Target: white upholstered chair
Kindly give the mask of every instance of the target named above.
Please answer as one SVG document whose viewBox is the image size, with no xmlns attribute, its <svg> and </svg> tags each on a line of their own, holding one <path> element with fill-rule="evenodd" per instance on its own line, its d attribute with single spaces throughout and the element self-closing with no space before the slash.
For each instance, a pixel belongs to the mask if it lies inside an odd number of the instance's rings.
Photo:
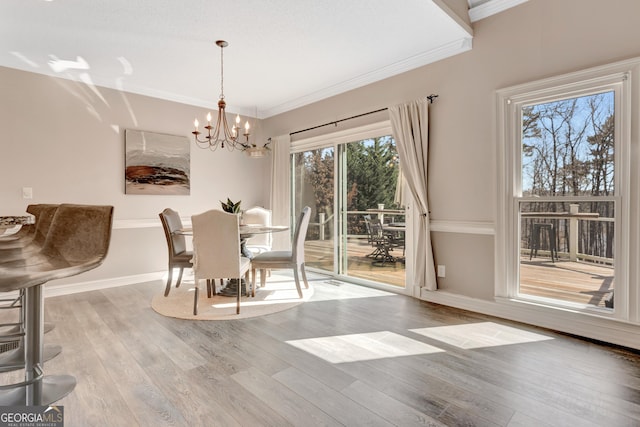
<svg viewBox="0 0 640 427">
<path fill-rule="evenodd" d="M 239 221 L 238 215 L 217 210 L 211 210 L 192 216 L 193 240 L 193 267 L 195 280 L 194 315 L 197 315 L 199 291 L 199 281 L 205 279 L 213 286 L 215 286 L 215 279 L 221 279 L 225 278 L 241 280 L 243 274 L 248 284 L 251 259 L 241 256 L 240 248 Z M 240 300 L 242 286 L 238 285 L 236 314 L 240 313 Z"/>
<path fill-rule="evenodd" d="M 272 226 L 272 211 L 258 206 L 257 206 L 249 209 L 243 212 L 243 222 L 250 225 L 255 224 L 268 226 Z M 271 233 L 258 233 L 247 239 L 246 248 L 254 255 L 272 250 L 272 237 Z"/>
<path fill-rule="evenodd" d="M 306 288 L 309 287 L 305 269 L 304 244 L 310 219 L 311 212 L 311 208 L 307 206 L 302 211 L 297 221 L 293 239 L 293 245 L 291 251 L 272 251 L 264 252 L 255 256 L 252 260 L 252 289 L 255 293 L 256 283 L 256 269 L 260 270 L 260 275 L 261 287 L 266 285 L 266 269 L 292 268 L 294 275 L 294 279 L 300 299 L 303 297 L 299 277 L 299 273 L 301 274 Z"/>
</svg>

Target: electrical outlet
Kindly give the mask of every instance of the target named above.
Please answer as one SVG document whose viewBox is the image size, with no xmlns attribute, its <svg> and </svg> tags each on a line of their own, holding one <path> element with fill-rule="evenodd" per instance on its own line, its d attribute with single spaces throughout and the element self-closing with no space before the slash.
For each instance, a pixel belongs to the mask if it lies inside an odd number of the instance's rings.
<svg viewBox="0 0 640 427">
<path fill-rule="evenodd" d="M 22 193 L 23 199 L 32 199 L 33 197 L 33 189 L 30 187 L 23 187 L 22 189 Z"/>
<path fill-rule="evenodd" d="M 438 265 L 437 268 L 437 276 L 443 278 L 444 278 L 446 274 L 446 270 L 445 265 Z"/>
</svg>

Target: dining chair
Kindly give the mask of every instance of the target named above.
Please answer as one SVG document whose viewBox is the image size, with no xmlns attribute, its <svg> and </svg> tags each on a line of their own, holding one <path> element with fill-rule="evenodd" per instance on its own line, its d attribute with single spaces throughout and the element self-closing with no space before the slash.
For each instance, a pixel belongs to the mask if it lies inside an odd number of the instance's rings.
<svg viewBox="0 0 640 427">
<path fill-rule="evenodd" d="M 171 287 L 174 268 L 179 268 L 179 274 L 176 283 L 176 288 L 180 286 L 181 281 L 184 269 L 192 267 L 191 260 L 194 252 L 187 250 L 185 236 L 179 233 L 179 230 L 183 228 L 182 222 L 178 213 L 170 208 L 165 208 L 159 215 L 166 238 L 168 250 L 168 277 L 164 295 L 165 297 L 169 294 Z"/>
<path fill-rule="evenodd" d="M 255 295 L 256 283 L 256 270 L 260 270 L 260 275 L 261 287 L 264 287 L 266 283 L 266 269 L 286 269 L 290 268 L 293 270 L 294 278 L 299 297 L 302 298 L 303 296 L 299 278 L 299 273 L 301 274 L 306 288 L 310 287 L 306 276 L 305 265 L 304 244 L 310 219 L 311 212 L 311 208 L 307 206 L 303 209 L 298 218 L 294 233 L 292 249 L 288 251 L 272 251 L 264 252 L 255 256 L 252 260 L 252 294 Z"/>
<path fill-rule="evenodd" d="M 217 210 L 210 210 L 203 213 L 192 216 L 193 240 L 194 253 L 193 260 L 193 265 L 195 280 L 195 286 L 193 314 L 197 316 L 199 291 L 199 281 L 206 279 L 208 285 L 212 282 L 215 287 L 215 279 L 235 279 L 239 282 L 236 301 L 236 314 L 240 314 L 240 301 L 242 289 L 240 282 L 244 275 L 247 284 L 249 281 L 249 273 L 251 262 L 249 258 L 241 256 L 239 226 L 239 219 L 238 215 Z"/>
<path fill-rule="evenodd" d="M 243 212 L 242 219 L 245 224 L 253 224 L 271 226 L 272 224 L 272 211 L 258 206 L 250 208 Z M 246 247 L 252 254 L 256 255 L 260 253 L 270 251 L 272 248 L 272 237 L 271 233 L 259 233 L 247 239 Z"/>
</svg>

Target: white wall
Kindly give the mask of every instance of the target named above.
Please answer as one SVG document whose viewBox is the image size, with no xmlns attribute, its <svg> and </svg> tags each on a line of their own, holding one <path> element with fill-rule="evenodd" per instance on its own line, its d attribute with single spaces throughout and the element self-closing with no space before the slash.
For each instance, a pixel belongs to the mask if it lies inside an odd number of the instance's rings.
<svg viewBox="0 0 640 427">
<path fill-rule="evenodd" d="M 635 20 L 640 14 L 640 2 L 633 0 L 615 0 L 604 2 L 597 0 L 531 0 L 518 6 L 473 24 L 474 37 L 471 51 L 405 73 L 265 120 L 263 124 L 265 135 L 279 135 L 367 112 L 431 94 L 440 95 L 430 108 L 430 135 L 429 194 L 431 217 L 436 229 L 455 232 L 433 232 L 434 252 L 437 264 L 446 264 L 448 272 L 457 272 L 438 282 L 441 289 L 466 296 L 491 300 L 494 294 L 494 241 L 485 234 L 486 228 L 495 226 L 496 211 L 495 91 L 501 88 L 640 55 L 640 29 Z M 325 133 L 362 124 L 364 120 L 382 120 L 380 113 L 371 117 L 321 129 Z M 473 233 L 474 223 L 479 230 Z"/>
<path fill-rule="evenodd" d="M 96 280 L 150 273 L 166 269 L 166 245 L 157 214 L 167 207 L 175 209 L 184 217 L 220 206 L 219 200 L 242 200 L 244 206 L 268 204 L 268 159 L 251 159 L 239 152 L 201 150 L 192 143 L 191 156 L 191 195 L 185 196 L 124 195 L 124 129 L 129 128 L 191 137 L 194 117 L 204 118 L 206 110 L 191 106 L 103 88 L 92 88 L 80 83 L 0 67 L 0 155 L 2 159 L 0 173 L 0 215 L 23 213 L 28 203 L 74 203 L 114 205 L 115 226 L 111 248 L 104 266 L 78 277 L 72 281 Z M 33 187 L 33 200 L 22 199 L 22 187 Z M 157 225 L 149 228 L 147 219 Z"/>
<path fill-rule="evenodd" d="M 446 265 L 447 277 L 439 280 L 439 290 L 426 298 L 485 312 L 492 312 L 495 286 L 494 264 L 502 260 L 494 260 L 495 239 L 491 230 L 495 227 L 497 203 L 495 117 L 495 99 L 497 89 L 640 56 L 640 26 L 636 24 L 640 11 L 640 0 L 531 0 L 509 10 L 473 23 L 474 37 L 472 50 L 394 77 L 268 119 L 263 123 L 265 135 L 278 135 L 363 113 L 432 94 L 440 95 L 430 108 L 429 198 L 433 230 L 432 237 L 436 263 Z M 326 133 L 363 124 L 363 120 L 381 120 L 380 114 L 367 118 L 321 129 Z M 636 341 L 633 337 L 639 330 L 634 326 L 625 331 L 626 337 L 617 342 L 627 345 Z M 616 326 L 609 324 L 599 330 L 598 339 L 608 340 Z M 535 322 L 535 314 L 528 317 L 527 321 Z M 506 317 L 509 313 L 493 311 Z M 559 324 L 567 320 L 558 318 Z"/>
<path fill-rule="evenodd" d="M 359 114 L 434 93 L 440 95 L 431 107 L 429 194 L 434 228 L 433 237 L 436 262 L 447 266 L 447 277 L 439 282 L 440 289 L 453 297 L 488 303 L 494 299 L 494 238 L 485 231 L 492 228 L 496 218 L 495 91 L 501 88 L 629 58 L 640 56 L 640 26 L 636 23 L 640 12 L 640 0 L 531 0 L 512 9 L 474 23 L 473 49 L 463 54 L 262 121 L 262 133 L 266 138 Z M 268 204 L 267 160 L 251 160 L 237 154 L 210 153 L 192 149 L 192 195 L 187 197 L 124 196 L 122 130 L 126 127 L 187 136 L 194 116 L 205 114 L 198 108 L 100 88 L 104 101 L 82 84 L 0 68 L 0 139 L 2 160 L 0 191 L 1 213 L 21 211 L 28 202 L 20 198 L 22 186 L 34 187 L 34 202 L 113 203 L 118 220 L 153 218 L 168 205 L 187 215 L 219 205 L 217 200 L 229 196 L 253 204 Z M 95 277 L 139 274 L 163 267 L 165 246 L 160 228 L 140 229 L 115 229 L 114 244 L 108 260 Z M 382 118 L 378 115 L 339 125 L 338 129 Z M 331 127 L 320 131 L 336 131 Z"/>
</svg>

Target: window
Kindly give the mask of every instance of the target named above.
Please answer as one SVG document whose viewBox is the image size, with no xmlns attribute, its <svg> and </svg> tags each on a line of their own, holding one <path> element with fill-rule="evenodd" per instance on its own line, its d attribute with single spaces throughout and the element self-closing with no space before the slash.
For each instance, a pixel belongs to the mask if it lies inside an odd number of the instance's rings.
<svg viewBox="0 0 640 427">
<path fill-rule="evenodd" d="M 614 318 L 627 319 L 629 314 L 629 281 L 628 277 L 629 243 L 628 229 L 630 214 L 630 152 L 631 76 L 638 63 L 631 61 L 505 89 L 498 92 L 498 217 L 496 247 L 496 296 L 512 300 L 531 302 L 547 307 L 566 308 Z"/>
</svg>

